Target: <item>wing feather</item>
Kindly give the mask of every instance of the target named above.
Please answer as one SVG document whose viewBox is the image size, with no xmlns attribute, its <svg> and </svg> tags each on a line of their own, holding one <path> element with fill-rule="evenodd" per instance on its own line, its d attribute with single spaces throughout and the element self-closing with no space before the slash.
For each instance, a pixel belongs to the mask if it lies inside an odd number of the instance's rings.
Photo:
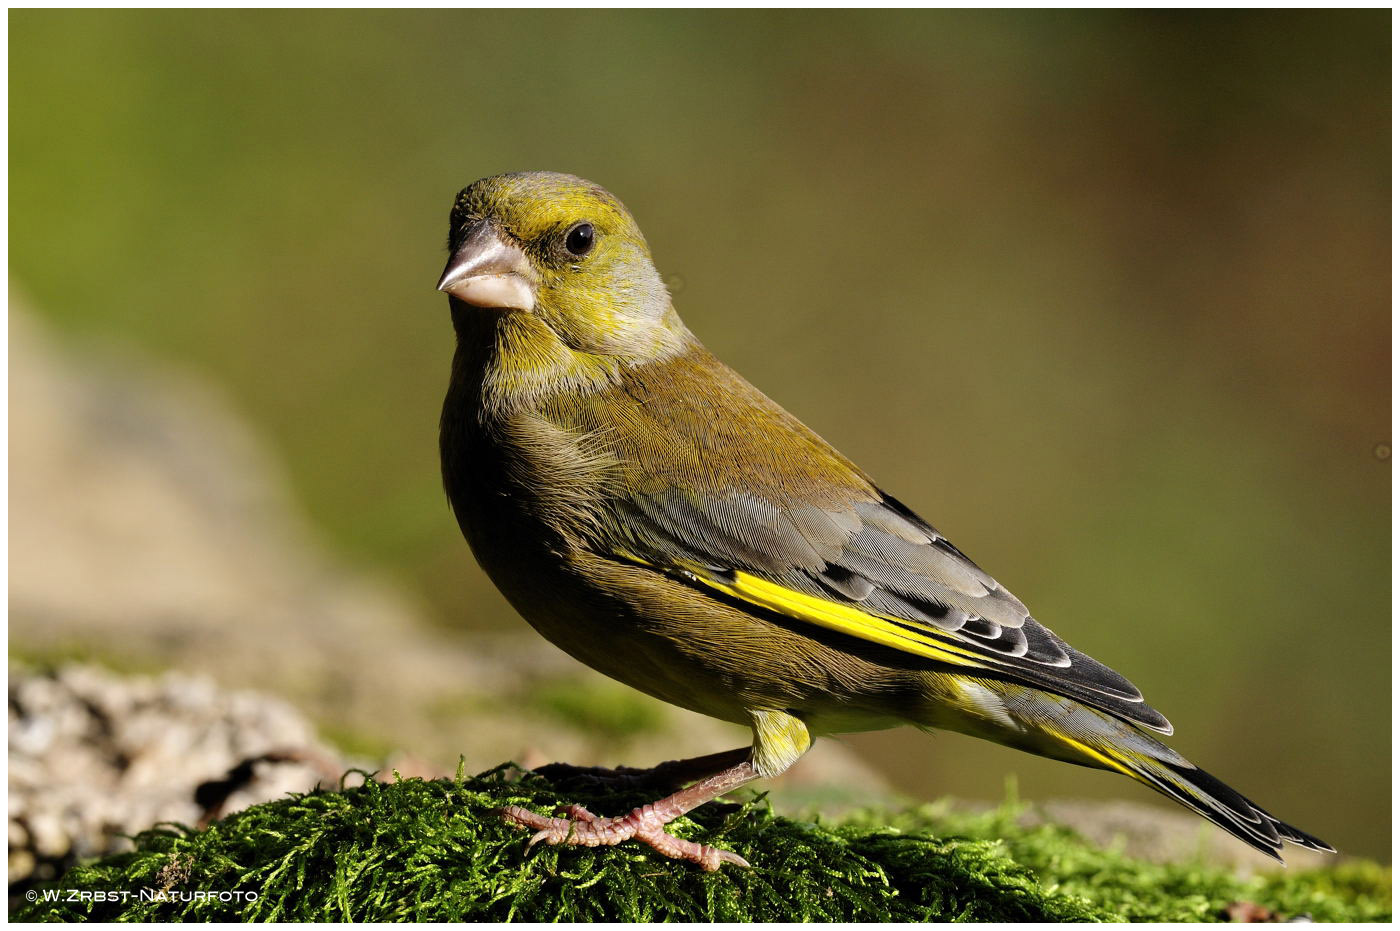
<svg viewBox="0 0 1400 931">
<path fill-rule="evenodd" d="M 617 499 L 617 515 L 627 530 L 627 543 L 618 549 L 628 558 L 691 578 L 765 608 L 929 658 L 979 667 L 990 673 L 1057 691 L 1144 726 L 1169 734 L 1171 724 L 1143 701 L 1141 694 L 1125 677 L 1071 647 L 1038 622 L 1016 598 L 931 527 L 889 497 L 852 501 L 848 507 L 820 508 L 807 504 L 789 507 L 746 490 L 695 495 L 672 489 Z"/>
</svg>

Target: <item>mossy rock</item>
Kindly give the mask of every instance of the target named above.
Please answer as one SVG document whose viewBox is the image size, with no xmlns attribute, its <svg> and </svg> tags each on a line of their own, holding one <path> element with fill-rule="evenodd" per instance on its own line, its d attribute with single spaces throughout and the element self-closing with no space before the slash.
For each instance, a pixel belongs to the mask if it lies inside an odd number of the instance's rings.
<svg viewBox="0 0 1400 931">
<path fill-rule="evenodd" d="M 493 810 L 511 803 L 546 812 L 569 800 L 603 813 L 621 813 L 649 799 L 648 793 L 586 781 L 551 781 L 504 766 L 476 777 L 427 782 L 413 779 L 296 796 L 243 810 L 201 831 L 165 825 L 137 836 L 135 850 L 76 867 L 51 884 L 32 890 L 11 916 L 18 920 L 337 920 L 908 921 L 1223 920 L 1230 903 L 1253 902 L 1284 918 L 1308 915 L 1317 920 L 1389 920 L 1390 870 L 1356 859 L 1326 869 L 1272 872 L 1246 879 L 1199 862 L 1155 866 L 1091 846 L 1064 827 L 1018 827 L 1015 805 L 982 814 L 957 814 L 932 805 L 902 812 L 862 811 L 835 821 L 804 822 L 774 815 L 761 797 L 741 805 L 712 803 L 671 825 L 675 834 L 737 851 L 754 867 L 707 873 L 630 843 L 614 848 L 526 847 L 526 835 L 500 822 Z M 169 889 L 166 901 L 148 901 L 141 889 Z"/>
</svg>

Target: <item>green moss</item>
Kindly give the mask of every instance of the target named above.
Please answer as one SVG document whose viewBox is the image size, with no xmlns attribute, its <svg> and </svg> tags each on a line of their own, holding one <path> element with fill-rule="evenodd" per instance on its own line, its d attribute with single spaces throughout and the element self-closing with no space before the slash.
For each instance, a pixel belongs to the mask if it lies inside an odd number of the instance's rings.
<svg viewBox="0 0 1400 931">
<path fill-rule="evenodd" d="M 532 774 L 513 782 L 509 766 L 469 779 L 373 783 L 342 792 L 315 792 L 248 809 L 200 831 L 168 826 L 139 835 L 136 850 L 74 868 L 13 916 L 31 920 L 630 920 L 1005 920 L 1212 920 L 1232 901 L 1250 900 L 1290 916 L 1308 913 L 1318 920 L 1384 920 L 1389 918 L 1389 870 L 1356 860 L 1331 868 L 1242 879 L 1203 864 L 1149 865 L 1089 846 L 1070 831 L 1054 826 L 1018 828 L 1013 804 L 983 815 L 952 814 L 933 805 L 896 813 L 864 811 L 835 823 L 775 817 L 761 798 L 741 805 L 710 804 L 672 826 L 676 834 L 737 850 L 755 867 L 707 874 L 690 865 L 668 861 L 633 843 L 614 848 L 526 848 L 526 835 L 499 822 L 492 809 L 514 803 L 547 812 L 563 801 L 582 801 L 598 812 L 619 812 L 648 799 L 645 793 L 576 785 L 566 790 Z M 169 902 L 69 900 L 71 890 L 132 890 L 169 887 L 180 898 Z M 195 898 L 193 892 L 256 892 L 252 902 Z"/>
</svg>

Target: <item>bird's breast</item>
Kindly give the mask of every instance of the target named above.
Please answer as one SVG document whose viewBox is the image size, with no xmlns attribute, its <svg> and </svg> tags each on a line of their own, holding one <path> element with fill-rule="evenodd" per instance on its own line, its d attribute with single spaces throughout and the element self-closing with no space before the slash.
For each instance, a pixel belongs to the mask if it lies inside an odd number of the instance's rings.
<svg viewBox="0 0 1400 931">
<path fill-rule="evenodd" d="M 605 446 L 586 434 L 563 428 L 538 415 L 526 413 L 492 423 L 471 423 L 451 436 L 444 434 L 443 466 L 446 489 L 462 529 L 484 566 L 491 557 L 490 551 L 508 546 L 520 551 L 561 554 L 584 543 L 596 526 L 613 464 Z"/>
</svg>

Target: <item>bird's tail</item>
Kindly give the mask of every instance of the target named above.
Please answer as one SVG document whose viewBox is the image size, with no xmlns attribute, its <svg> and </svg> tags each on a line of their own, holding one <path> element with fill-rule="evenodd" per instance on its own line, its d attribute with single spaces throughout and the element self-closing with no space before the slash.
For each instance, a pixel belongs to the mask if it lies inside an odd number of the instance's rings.
<svg viewBox="0 0 1400 931">
<path fill-rule="evenodd" d="M 1273 816 L 1237 791 L 1207 772 L 1184 760 L 1178 763 L 1157 759 L 1132 751 L 1121 752 L 1110 750 L 1102 752 L 1109 766 L 1122 772 L 1186 806 L 1258 850 L 1282 862 L 1280 851 L 1286 842 L 1310 849 L 1331 852 L 1336 852 L 1329 844 Z"/>
<path fill-rule="evenodd" d="M 1254 848 L 1281 861 L 1280 851 L 1287 842 L 1313 850 L 1336 852 L 1329 844 L 1272 816 L 1252 801 L 1138 728 L 1111 715 L 1069 699 L 1034 690 L 1004 686 L 999 690 L 1007 701 L 1006 708 L 1022 727 L 1022 747 L 1047 756 L 1123 773 L 1186 806 Z"/>
</svg>

